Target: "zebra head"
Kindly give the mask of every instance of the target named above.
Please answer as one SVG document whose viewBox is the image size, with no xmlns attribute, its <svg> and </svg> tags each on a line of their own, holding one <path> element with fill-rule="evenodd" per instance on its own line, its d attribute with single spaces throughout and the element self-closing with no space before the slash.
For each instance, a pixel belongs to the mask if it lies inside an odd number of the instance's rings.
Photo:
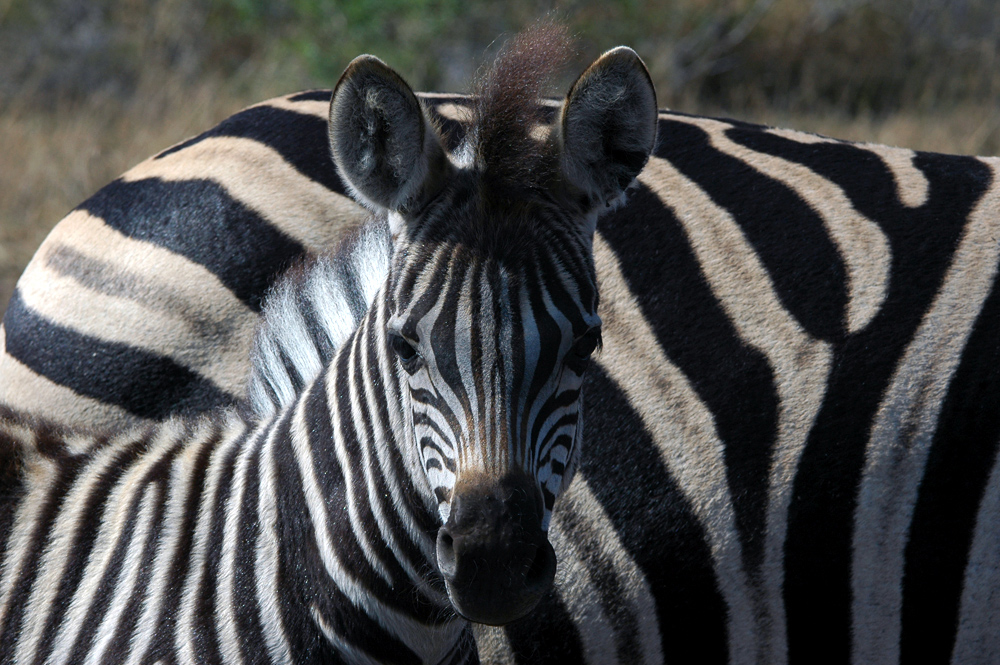
<svg viewBox="0 0 1000 665">
<path fill-rule="evenodd" d="M 592 241 L 599 214 L 616 203 L 647 161 L 654 144 L 657 113 L 655 93 L 644 65 L 631 49 L 620 47 L 602 55 L 572 86 L 550 130 L 539 125 L 538 91 L 553 54 L 544 39 L 522 38 L 506 48 L 479 88 L 473 123 L 460 148 L 450 153 L 410 87 L 379 59 L 364 55 L 351 62 L 338 84 L 331 103 L 329 131 L 333 158 L 356 199 L 388 218 L 394 246 L 389 275 L 378 306 L 385 307 L 382 351 L 396 366 L 402 410 L 399 426 L 407 443 L 415 449 L 428 504 L 437 507 L 442 523 L 436 542 L 438 564 L 454 607 L 468 620 L 500 625 L 525 615 L 551 586 L 557 561 L 546 535 L 554 503 L 569 483 L 580 452 L 582 379 L 590 355 L 601 343 Z"/>
</svg>

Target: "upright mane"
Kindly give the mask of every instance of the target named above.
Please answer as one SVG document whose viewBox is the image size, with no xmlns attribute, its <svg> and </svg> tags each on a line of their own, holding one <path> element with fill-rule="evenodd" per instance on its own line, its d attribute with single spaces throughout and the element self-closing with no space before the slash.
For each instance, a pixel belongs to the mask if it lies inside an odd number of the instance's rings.
<svg viewBox="0 0 1000 665">
<path fill-rule="evenodd" d="M 476 164 L 486 180 L 529 187 L 537 184 L 539 167 L 546 156 L 546 145 L 532 134 L 538 124 L 544 122 L 543 109 L 538 102 L 545 87 L 557 72 L 565 66 L 574 53 L 573 41 L 566 27 L 552 20 L 542 20 L 508 40 L 501 48 L 493 62 L 479 73 L 474 88 L 476 98 L 474 123 L 471 130 L 470 139 Z"/>
<path fill-rule="evenodd" d="M 346 236 L 333 251 L 309 258 L 293 266 L 274 285 L 265 298 L 262 316 L 254 337 L 245 404 L 251 414 L 258 418 L 268 417 L 293 401 L 300 390 L 319 374 L 338 348 L 353 334 L 387 275 L 391 246 L 384 219 L 374 219 Z"/>
</svg>

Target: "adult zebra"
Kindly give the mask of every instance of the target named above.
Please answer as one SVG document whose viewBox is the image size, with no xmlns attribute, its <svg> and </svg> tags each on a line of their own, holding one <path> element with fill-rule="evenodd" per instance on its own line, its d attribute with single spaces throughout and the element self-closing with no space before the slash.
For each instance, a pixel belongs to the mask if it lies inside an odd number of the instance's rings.
<svg viewBox="0 0 1000 665">
<path fill-rule="evenodd" d="M 529 662 L 657 662 L 662 659 L 746 662 L 997 662 L 1000 652 L 995 596 L 1000 585 L 998 431 L 996 233 L 998 210 L 997 160 L 921 153 L 661 111 L 658 148 L 626 205 L 602 218 L 593 250 L 602 300 L 604 346 L 584 390 L 588 440 L 578 477 L 557 507 L 550 532 L 563 572 L 532 617 L 488 638 L 504 657 Z M 316 124 L 295 119 L 280 125 L 282 138 L 297 147 L 315 145 Z M 468 99 L 423 98 L 445 121 Z M 260 132 L 268 121 L 242 124 L 236 120 L 215 134 Z M 131 286 L 110 270 L 93 278 L 101 288 Z M 264 192 L 295 184 L 289 174 L 264 182 Z M 193 327 L 164 342 L 167 349 L 199 334 Z M 311 103 L 325 93 L 311 93 L 283 106 Z M 34 340 L 20 328 L 20 348 L 32 348 Z M 197 140 L 170 153 L 179 159 Z M 256 275 L 248 266 L 226 274 Z M 457 143 L 462 126 L 449 124 Z M 84 338 L 82 349 L 103 348 Z"/>
<path fill-rule="evenodd" d="M 477 661 L 467 620 L 499 625 L 525 616 L 551 587 L 557 561 L 545 534 L 555 501 L 573 475 L 580 432 L 579 406 L 582 375 L 601 333 L 591 244 L 597 217 L 637 176 L 654 145 L 657 112 L 652 82 L 636 54 L 623 46 L 605 54 L 581 75 L 565 99 L 560 130 L 541 143 L 532 136 L 538 87 L 564 45 L 563 31 L 543 25 L 512 43 L 481 88 L 465 161 L 450 161 L 414 94 L 398 75 L 372 56 L 356 58 L 340 80 L 331 104 L 330 133 L 333 156 L 355 195 L 386 213 L 393 246 L 381 287 L 351 336 L 272 418 L 246 419 L 235 410 L 96 435 L 55 429 L 10 413 L 0 420 L 3 481 L 0 593 L 0 661 L 16 663 L 337 662 L 457 663 Z"/>
</svg>

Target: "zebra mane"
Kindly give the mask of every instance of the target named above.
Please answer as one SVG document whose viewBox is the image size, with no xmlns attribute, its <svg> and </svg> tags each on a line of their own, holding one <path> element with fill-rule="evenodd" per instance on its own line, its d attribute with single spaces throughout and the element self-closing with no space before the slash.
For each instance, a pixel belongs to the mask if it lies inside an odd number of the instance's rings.
<svg viewBox="0 0 1000 665">
<path fill-rule="evenodd" d="M 318 375 L 337 349 L 353 334 L 384 281 L 389 269 L 391 240 L 385 219 L 375 219 L 352 232 L 331 252 L 308 258 L 294 265 L 272 287 L 265 299 L 261 320 L 257 327 L 251 352 L 251 365 L 245 407 L 254 417 L 266 418 L 291 403 L 302 388 Z"/>
<path fill-rule="evenodd" d="M 477 167 L 487 181 L 505 185 L 534 186 L 540 184 L 534 181 L 544 169 L 538 168 L 549 155 L 546 145 L 533 136 L 533 132 L 543 120 L 542 109 L 538 102 L 544 88 L 556 73 L 565 66 L 574 53 L 573 41 L 566 27 L 550 19 L 544 19 L 506 41 L 490 66 L 479 72 L 475 86 L 474 124 L 471 129 L 470 141 Z"/>
</svg>

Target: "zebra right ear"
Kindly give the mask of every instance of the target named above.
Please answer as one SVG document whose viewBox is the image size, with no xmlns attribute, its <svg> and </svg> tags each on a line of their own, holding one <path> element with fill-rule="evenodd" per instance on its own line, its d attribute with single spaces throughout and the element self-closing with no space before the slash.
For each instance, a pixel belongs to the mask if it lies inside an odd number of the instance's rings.
<svg viewBox="0 0 1000 665">
<path fill-rule="evenodd" d="M 351 62 L 338 82 L 331 100 L 328 131 L 332 156 L 339 173 L 355 198 L 370 209 L 406 213 L 417 208 L 429 194 L 431 184 L 438 181 L 441 171 L 448 168 L 448 163 L 436 131 L 427 119 L 412 89 L 397 73 L 376 57 L 362 54 Z"/>
<path fill-rule="evenodd" d="M 566 98 L 558 127 L 563 171 L 569 181 L 585 193 L 592 202 L 600 206 L 610 206 L 621 199 L 622 194 L 644 167 L 655 145 L 658 115 L 655 91 L 647 69 L 637 54 L 630 48 L 618 47 L 602 55 L 577 79 Z"/>
</svg>

